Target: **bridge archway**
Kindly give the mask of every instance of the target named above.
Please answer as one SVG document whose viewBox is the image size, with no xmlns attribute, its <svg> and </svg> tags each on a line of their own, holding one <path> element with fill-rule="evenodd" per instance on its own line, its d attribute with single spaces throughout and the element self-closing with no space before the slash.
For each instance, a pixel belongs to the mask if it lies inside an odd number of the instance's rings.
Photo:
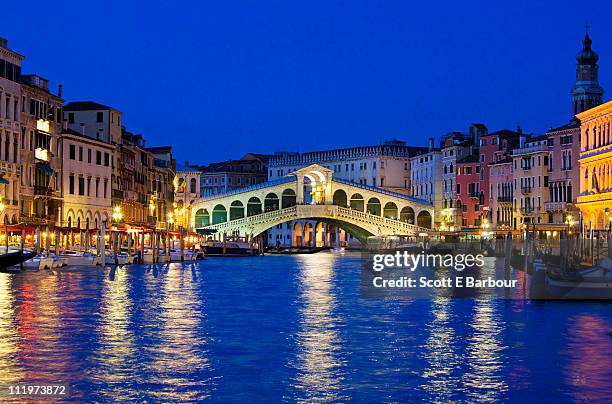
<svg viewBox="0 0 612 404">
<path fill-rule="evenodd" d="M 218 204 L 213 208 L 212 217 L 212 224 L 214 224 L 223 223 L 227 221 L 227 211 L 224 205 Z"/>
<path fill-rule="evenodd" d="M 351 196 L 350 203 L 350 208 L 362 212 L 366 211 L 365 210 L 365 205 L 364 198 L 361 194 L 357 193 Z"/>
<path fill-rule="evenodd" d="M 300 221 L 296 221 L 293 226 L 292 237 L 292 246 L 295 247 L 299 247 L 301 246 L 302 238 L 303 227 L 301 222 Z"/>
<path fill-rule="evenodd" d="M 325 239 L 326 233 L 325 235 L 326 226 L 324 223 L 319 221 L 316 225 L 314 229 L 315 235 L 314 240 L 315 238 L 315 247 L 321 247 L 325 246 Z"/>
<path fill-rule="evenodd" d="M 278 196 L 274 193 L 269 193 L 265 196 L 264 203 L 264 211 L 267 212 L 274 211 L 279 209 L 279 200 Z"/>
<path fill-rule="evenodd" d="M 207 209 L 199 209 L 195 214 L 195 228 L 199 228 L 210 225 L 210 215 Z"/>
<path fill-rule="evenodd" d="M 281 205 L 283 209 L 286 208 L 297 205 L 296 204 L 296 194 L 294 190 L 292 189 L 285 189 L 282 194 L 281 199 Z"/>
<path fill-rule="evenodd" d="M 402 221 L 410 224 L 414 224 L 415 222 L 415 213 L 411 206 L 406 206 L 401 209 L 400 214 L 400 221 Z"/>
<path fill-rule="evenodd" d="M 398 208 L 396 204 L 392 202 L 389 202 L 385 204 L 383 211 L 383 217 L 388 218 L 390 218 L 396 220 L 398 217 Z"/>
<path fill-rule="evenodd" d="M 417 218 L 417 224 L 418 226 L 430 229 L 432 228 L 432 219 L 431 215 L 429 211 L 423 210 L 418 213 Z"/>
<path fill-rule="evenodd" d="M 252 197 L 248 200 L 247 205 L 247 216 L 252 216 L 263 213 L 262 212 L 262 205 L 261 200 L 257 197 Z"/>
<path fill-rule="evenodd" d="M 346 192 L 343 190 L 336 190 L 333 195 L 333 204 L 338 206 L 347 207 L 348 207 L 347 200 L 348 198 Z"/>
<path fill-rule="evenodd" d="M 308 221 L 307 221 L 304 226 L 304 246 L 308 246 L 313 247 L 313 236 L 314 234 L 312 222 Z"/>
<path fill-rule="evenodd" d="M 374 215 L 379 216 L 381 216 L 381 203 L 379 199 L 374 197 L 368 200 L 367 205 L 367 212 Z"/>
<path fill-rule="evenodd" d="M 243 218 L 245 216 L 244 211 L 244 205 L 239 201 L 235 201 L 231 203 L 229 215 L 230 220 L 234 220 Z"/>
</svg>

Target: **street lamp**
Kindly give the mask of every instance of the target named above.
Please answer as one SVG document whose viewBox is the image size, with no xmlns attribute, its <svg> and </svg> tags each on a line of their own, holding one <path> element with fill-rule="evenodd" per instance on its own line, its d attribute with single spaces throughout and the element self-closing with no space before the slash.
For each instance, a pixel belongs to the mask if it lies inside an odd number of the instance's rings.
<svg viewBox="0 0 612 404">
<path fill-rule="evenodd" d="M 119 205 L 116 205 L 113 210 L 112 217 L 113 221 L 117 222 L 121 221 L 123 217 L 121 209 Z"/>
</svg>

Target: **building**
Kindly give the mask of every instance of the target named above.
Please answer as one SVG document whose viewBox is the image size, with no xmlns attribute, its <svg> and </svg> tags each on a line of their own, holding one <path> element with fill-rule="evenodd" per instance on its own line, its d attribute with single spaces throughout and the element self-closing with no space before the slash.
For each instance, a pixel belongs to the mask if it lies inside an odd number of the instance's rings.
<svg viewBox="0 0 612 404">
<path fill-rule="evenodd" d="M 189 167 L 189 163 L 185 161 L 185 165 L 176 164 L 175 194 L 176 214 L 177 223 L 184 228 L 190 231 L 195 231 L 192 227 L 190 218 L 193 216 L 192 206 L 200 197 L 201 172 L 193 168 Z"/>
<path fill-rule="evenodd" d="M 480 138 L 479 156 L 480 168 L 480 188 L 482 195 L 480 206 L 480 217 L 489 219 L 489 222 L 494 222 L 491 197 L 493 193 L 493 187 L 497 188 L 500 183 L 490 184 L 490 165 L 501 161 L 505 161 L 511 154 L 513 149 L 519 146 L 522 131 L 519 127 L 517 131 L 513 131 L 505 129 L 489 133 L 483 134 Z M 498 179 L 506 180 L 503 176 Z"/>
<path fill-rule="evenodd" d="M 200 190 L 201 196 L 210 196 L 231 191 L 240 188 L 253 185 L 264 182 L 268 179 L 268 165 L 269 155 L 251 153 L 247 153 L 242 158 L 235 160 L 230 160 L 211 164 L 204 166 L 192 165 L 191 167 L 201 172 L 201 179 Z"/>
<path fill-rule="evenodd" d="M 592 42 L 587 31 L 582 42 L 583 46 L 582 50 L 576 56 L 577 63 L 576 70 L 576 82 L 572 90 L 573 106 L 573 116 L 599 105 L 603 102 L 604 89 L 599 85 L 598 78 L 598 66 L 597 64 L 599 57 L 591 48 Z"/>
<path fill-rule="evenodd" d="M 114 206 L 120 204 L 124 221 L 135 226 L 155 226 L 156 222 L 155 214 L 155 205 L 150 205 L 150 176 L 149 169 L 153 163 L 153 155 L 145 149 L 145 141 L 141 135 L 129 132 L 124 129 L 122 134 L 122 138 L 120 148 L 120 172 L 119 189 L 113 190 L 113 202 Z"/>
<path fill-rule="evenodd" d="M 496 230 L 508 230 L 513 229 L 514 210 L 513 209 L 513 162 L 511 156 L 506 156 L 506 158 L 497 160 L 489 165 L 490 209 L 490 222 L 492 227 Z"/>
<path fill-rule="evenodd" d="M 478 147 L 478 137 L 488 132 L 486 126 L 482 124 L 472 124 L 469 129 L 468 133 L 458 132 L 452 132 L 444 136 L 441 141 L 442 167 L 442 197 L 441 230 L 452 231 L 460 228 L 462 224 L 462 210 L 455 205 L 456 201 L 456 184 L 457 162 L 470 155 L 474 154 Z"/>
<path fill-rule="evenodd" d="M 461 225 L 462 229 L 472 229 L 481 225 L 481 211 L 480 207 L 483 201 L 483 198 L 481 190 L 480 171 L 481 166 L 478 154 L 473 154 L 465 157 L 457 162 L 456 187 L 456 199 L 455 206 L 462 211 L 462 221 Z"/>
<path fill-rule="evenodd" d="M 520 230 L 521 224 L 525 225 L 547 223 L 548 217 L 544 206 L 548 202 L 549 192 L 548 188 L 549 158 L 548 137 L 544 135 L 529 138 L 517 149 L 513 150 L 512 156 L 513 162 L 513 208 L 515 212 L 513 227 Z"/>
<path fill-rule="evenodd" d="M 151 193 L 150 206 L 154 208 L 153 216 L 156 216 L 156 228 L 174 230 L 174 211 L 175 193 L 174 183 L 176 168 L 176 163 L 173 158 L 171 146 L 162 146 L 160 147 L 150 147 L 145 150 L 151 154 L 153 158 L 150 171 Z"/>
<path fill-rule="evenodd" d="M 378 187 L 408 194 L 411 192 L 410 179 L 410 159 L 420 153 L 426 152 L 429 148 L 423 147 L 408 146 L 405 142 L 397 140 L 390 140 L 380 145 L 370 146 L 363 146 L 341 149 L 300 153 L 296 152 L 279 152 L 269 158 L 268 180 L 277 180 L 287 175 L 311 164 L 318 164 L 332 170 L 335 180 L 342 180 L 368 187 Z M 298 236 L 293 234 L 293 229 L 297 228 L 301 229 L 312 228 L 318 224 L 313 221 L 297 221 L 279 225 L 268 231 L 268 244 L 273 245 L 290 246 Z M 357 240 L 348 235 L 349 243 L 356 243 Z M 414 222 L 414 218 L 406 218 L 407 221 Z"/>
<path fill-rule="evenodd" d="M 443 182 L 441 182 L 443 169 L 442 164 L 442 152 L 434 147 L 434 139 L 430 137 L 428 151 L 414 157 L 410 159 L 410 177 L 411 195 L 417 198 L 425 200 L 431 203 L 434 207 L 435 214 L 434 219 L 435 226 L 438 227 L 442 221 L 442 205 L 443 198 L 442 196 Z"/>
<path fill-rule="evenodd" d="M 79 229 L 98 229 L 101 223 L 110 218 L 112 213 L 111 196 L 111 177 L 113 172 L 110 163 L 110 158 L 105 158 L 113 153 L 114 147 L 106 142 L 89 137 L 70 129 L 64 129 L 61 134 L 60 145 L 62 165 L 61 176 L 63 206 L 61 220 L 62 226 Z"/>
<path fill-rule="evenodd" d="M 612 128 L 612 100 L 606 103 L 577 114 L 577 118 L 580 120 L 581 148 L 579 160 L 580 178 L 580 193 L 577 199 L 577 205 L 581 211 L 583 230 L 590 229 L 608 229 L 612 220 Z"/>
<path fill-rule="evenodd" d="M 22 140 L 20 150 L 21 176 L 20 205 L 20 214 L 22 223 L 33 225 L 62 225 L 62 152 L 60 144 L 60 136 L 62 128 L 62 111 L 63 101 L 59 93 L 55 95 L 50 92 L 48 80 L 36 75 L 22 75 L 22 99 L 21 126 Z"/>
<path fill-rule="evenodd" d="M 121 140 L 122 131 L 122 113 L 114 108 L 91 101 L 77 101 L 70 102 L 63 108 L 63 118 L 68 128 L 87 136 L 111 144 L 119 144 Z"/>
<path fill-rule="evenodd" d="M 548 201 L 545 205 L 548 217 L 546 222 L 552 224 L 565 225 L 568 216 L 577 220 L 579 212 L 576 205 L 580 181 L 580 174 L 578 161 L 580 153 L 580 123 L 575 119 L 568 124 L 547 131 L 549 150 L 549 194 Z"/>
<path fill-rule="evenodd" d="M 20 157 L 17 151 L 19 147 L 19 137 L 25 138 L 20 123 L 22 106 L 21 95 L 21 67 L 24 57 L 8 48 L 8 41 L 0 37 L 0 193 L 2 200 L 1 223 L 15 223 L 19 222 L 20 202 Z"/>
</svg>

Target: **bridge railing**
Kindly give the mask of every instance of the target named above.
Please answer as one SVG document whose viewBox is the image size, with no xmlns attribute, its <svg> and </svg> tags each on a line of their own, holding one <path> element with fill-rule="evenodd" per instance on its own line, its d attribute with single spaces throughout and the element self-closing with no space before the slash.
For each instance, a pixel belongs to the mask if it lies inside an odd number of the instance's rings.
<svg viewBox="0 0 612 404">
<path fill-rule="evenodd" d="M 223 193 L 207 196 L 200 199 L 203 202 L 235 195 L 247 192 L 249 192 L 266 188 L 284 184 L 297 181 L 295 176 L 287 176 L 271 181 L 264 182 L 257 184 L 240 188 L 230 191 Z"/>
<path fill-rule="evenodd" d="M 293 206 L 286 208 L 282 209 L 244 217 L 242 218 L 206 226 L 206 228 L 212 229 L 213 228 L 219 230 L 241 226 L 248 227 L 251 223 L 256 222 L 268 221 L 272 219 L 276 219 L 280 217 L 289 216 L 295 216 L 297 210 L 297 206 Z"/>
<path fill-rule="evenodd" d="M 426 228 L 397 220 L 371 214 L 348 208 L 338 207 L 337 208 L 339 215 L 343 215 L 348 216 L 353 218 L 357 218 L 373 223 L 384 225 L 388 227 L 397 228 L 403 229 L 410 232 L 427 232 L 432 230 Z"/>
<path fill-rule="evenodd" d="M 432 205 L 429 201 L 422 199 L 417 198 L 397 192 L 387 190 L 383 188 L 379 188 L 374 186 L 370 186 L 356 183 L 344 179 L 334 178 L 333 181 L 337 183 L 354 187 L 366 190 L 377 193 L 379 193 L 394 197 L 408 200 L 412 202 L 428 205 Z"/>
</svg>

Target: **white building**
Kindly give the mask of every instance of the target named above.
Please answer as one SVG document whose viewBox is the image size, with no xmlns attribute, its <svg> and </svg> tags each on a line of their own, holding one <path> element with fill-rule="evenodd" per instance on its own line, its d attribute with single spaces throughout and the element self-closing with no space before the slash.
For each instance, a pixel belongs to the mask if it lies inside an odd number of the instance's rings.
<svg viewBox="0 0 612 404">
<path fill-rule="evenodd" d="M 19 215 L 19 186 L 20 166 L 19 155 L 17 151 L 20 147 L 19 142 L 20 133 L 21 89 L 20 83 L 21 75 L 21 65 L 24 57 L 9 49 L 6 39 L 0 38 L 0 195 L 5 209 L 0 214 L 1 219 L 0 224 L 7 223 L 17 223 Z"/>
<path fill-rule="evenodd" d="M 292 152 L 277 153 L 270 158 L 268 168 L 269 175 L 267 180 L 275 180 L 311 164 L 319 164 L 334 171 L 334 179 L 344 180 L 364 186 L 383 188 L 410 195 L 410 158 L 428 149 L 424 147 L 407 146 L 405 142 L 394 140 L 373 146 L 365 146 L 342 149 L 302 153 Z M 295 223 L 289 222 L 277 226 L 268 232 L 268 245 L 290 246 L 295 238 L 291 235 Z M 302 221 L 298 227 L 304 228 L 317 226 L 316 221 Z M 349 236 L 348 238 L 350 243 L 358 241 Z"/>
<path fill-rule="evenodd" d="M 178 164 L 176 166 L 176 173 L 175 186 L 176 190 L 175 195 L 176 210 L 178 216 L 177 221 L 186 227 L 190 227 L 191 221 L 188 219 L 192 217 L 192 206 L 200 197 L 200 188 L 202 172 L 194 168 L 190 167 L 186 164 L 185 166 Z M 193 229 L 189 228 L 188 230 L 192 231 Z"/>
<path fill-rule="evenodd" d="M 66 227 L 85 229 L 98 229 L 103 220 L 111 217 L 111 183 L 112 169 L 109 158 L 114 148 L 105 142 L 88 137 L 69 129 L 64 129 L 61 136 L 61 145 L 63 166 L 62 173 L 62 192 L 63 198 L 62 225 Z"/>
<path fill-rule="evenodd" d="M 434 223 L 437 227 L 441 221 L 442 200 L 443 200 L 442 190 L 443 182 L 441 181 L 443 169 L 442 162 L 442 154 L 440 150 L 433 147 L 433 139 L 430 139 L 430 146 L 428 151 L 414 157 L 410 159 L 410 173 L 411 195 L 417 198 L 425 200 L 433 204 L 434 208 Z"/>
</svg>

